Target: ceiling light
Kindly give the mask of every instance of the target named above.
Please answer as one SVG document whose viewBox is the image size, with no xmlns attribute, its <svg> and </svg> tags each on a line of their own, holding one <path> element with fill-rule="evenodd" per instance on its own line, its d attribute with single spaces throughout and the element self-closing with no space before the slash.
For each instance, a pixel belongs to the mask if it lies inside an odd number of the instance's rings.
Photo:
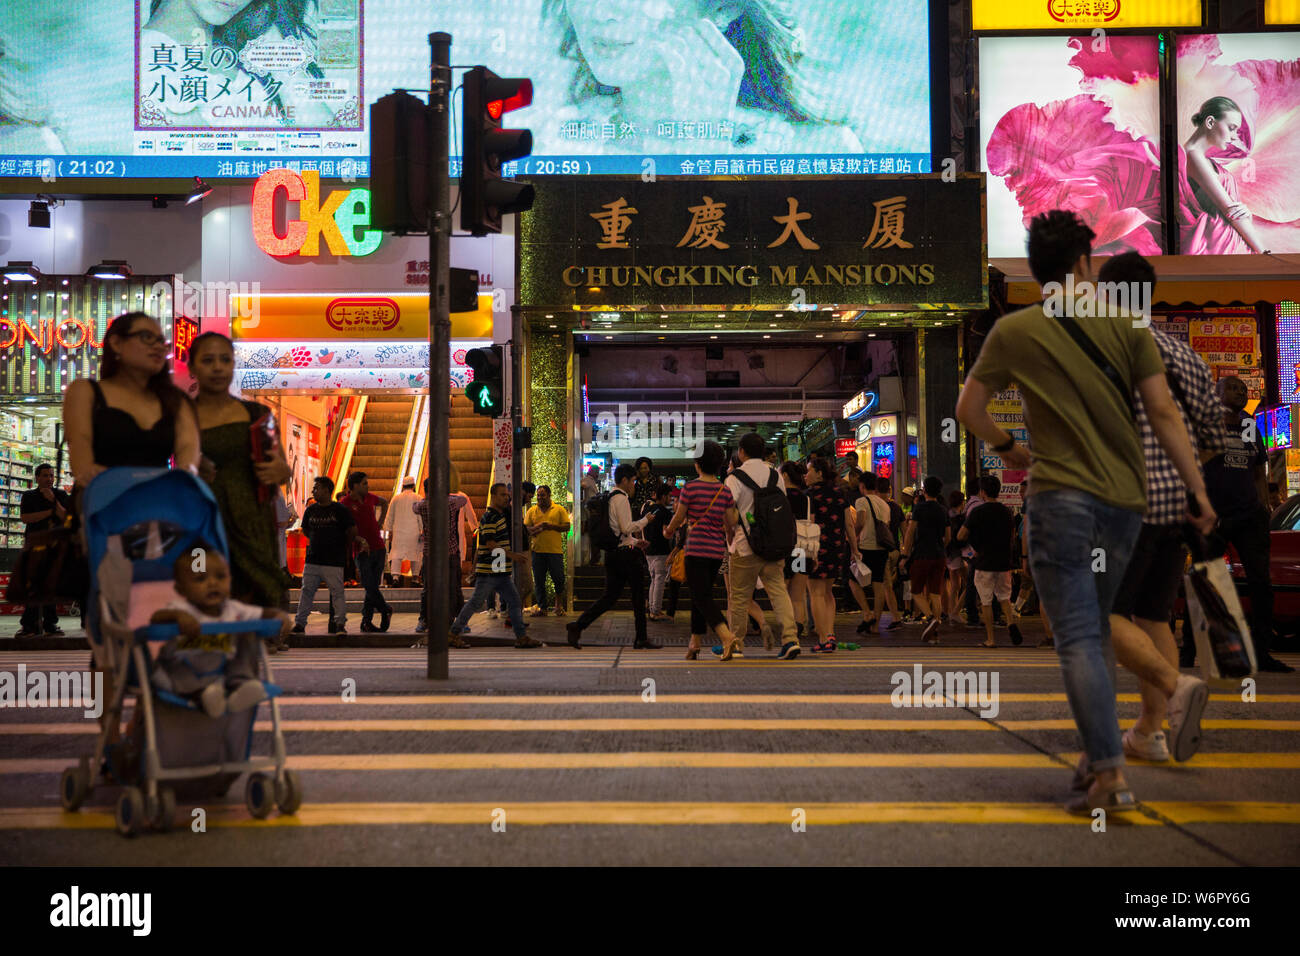
<svg viewBox="0 0 1300 956">
<path fill-rule="evenodd" d="M 667 319 L 669 315 L 665 314 L 661 314 L 659 317 L 662 319 Z"/>
<path fill-rule="evenodd" d="M 868 337 L 876 337 L 877 335 L 877 333 L 868 333 Z"/>
<path fill-rule="evenodd" d="M 764 334 L 763 337 L 765 339 L 770 339 L 772 335 L 768 334 Z"/>
<path fill-rule="evenodd" d="M 547 314 L 544 318 L 551 319 L 555 318 L 554 314 Z"/>
<path fill-rule="evenodd" d="M 710 339 L 716 340 L 719 337 L 716 335 L 712 335 L 711 334 Z"/>
<path fill-rule="evenodd" d="M 30 260 L 10 261 L 4 271 L 4 279 L 15 282 L 37 282 L 40 277 L 40 272 Z"/>
<path fill-rule="evenodd" d="M 207 197 L 212 191 L 212 187 L 205 182 L 201 177 L 195 176 L 194 179 L 195 185 L 189 192 L 185 201 L 185 205 L 190 205 Z"/>
<path fill-rule="evenodd" d="M 104 280 L 124 280 L 129 278 L 134 274 L 127 262 L 123 260 L 111 260 L 105 259 L 98 265 L 90 267 L 85 273 L 88 278 Z"/>
<path fill-rule="evenodd" d="M 814 337 L 819 339 L 823 337 L 823 333 L 817 333 Z"/>
<path fill-rule="evenodd" d="M 719 313 L 717 317 L 720 319 L 722 319 L 726 317 L 725 313 Z"/>
</svg>

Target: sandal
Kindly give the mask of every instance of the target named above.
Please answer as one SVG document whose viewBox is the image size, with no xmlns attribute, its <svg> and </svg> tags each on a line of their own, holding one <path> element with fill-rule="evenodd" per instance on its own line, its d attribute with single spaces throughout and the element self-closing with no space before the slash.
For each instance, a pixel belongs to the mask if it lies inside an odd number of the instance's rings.
<svg viewBox="0 0 1300 956">
<path fill-rule="evenodd" d="M 1135 810 L 1137 806 L 1136 799 L 1128 784 L 1105 787 L 1095 792 L 1091 790 L 1078 794 L 1065 804 L 1065 809 L 1072 814 L 1088 816 L 1098 808 L 1108 812 L 1125 812 Z"/>
<path fill-rule="evenodd" d="M 692 638 L 687 651 L 685 659 L 688 660 L 696 660 L 701 649 L 700 641 L 696 638 Z"/>
</svg>

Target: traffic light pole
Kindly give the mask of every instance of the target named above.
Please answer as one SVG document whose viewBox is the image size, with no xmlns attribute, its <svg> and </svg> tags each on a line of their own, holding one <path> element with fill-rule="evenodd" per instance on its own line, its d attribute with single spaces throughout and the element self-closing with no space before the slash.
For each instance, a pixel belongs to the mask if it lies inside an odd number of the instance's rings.
<svg viewBox="0 0 1300 956">
<path fill-rule="evenodd" d="M 450 616 L 449 493 L 450 319 L 449 262 L 451 230 L 449 170 L 450 149 L 451 35 L 443 32 L 430 33 L 431 59 L 429 104 L 431 157 L 428 164 L 430 289 L 429 294 L 429 418 L 427 432 L 429 490 L 425 566 L 427 580 L 425 618 L 428 628 L 427 679 L 448 680 L 448 636 Z"/>
<path fill-rule="evenodd" d="M 511 548 L 517 553 L 521 552 L 523 543 L 522 450 L 520 446 L 519 431 L 522 425 L 522 374 L 521 357 L 522 335 L 522 317 L 519 305 L 511 305 L 510 379 L 511 383 L 512 467 L 511 506 L 513 515 Z M 524 571 L 516 563 L 514 579 L 517 587 L 521 586 Z"/>
</svg>

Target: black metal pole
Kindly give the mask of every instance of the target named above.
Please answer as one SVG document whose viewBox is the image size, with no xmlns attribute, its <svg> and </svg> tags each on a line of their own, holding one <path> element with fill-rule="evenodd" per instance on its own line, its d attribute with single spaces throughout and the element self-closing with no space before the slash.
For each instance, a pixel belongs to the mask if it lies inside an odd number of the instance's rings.
<svg viewBox="0 0 1300 956">
<path fill-rule="evenodd" d="M 512 521 L 511 549 L 517 553 L 521 553 L 523 540 L 522 483 L 522 451 L 519 440 L 519 431 L 522 426 L 522 394 L 523 388 L 522 365 L 522 317 L 519 305 L 511 305 L 510 371 L 511 381 L 512 463 L 511 496 Z M 521 587 L 523 571 L 516 561 L 514 579 L 517 587 Z"/>
<path fill-rule="evenodd" d="M 448 638 L 450 619 L 449 493 L 450 321 L 449 285 L 450 219 L 449 151 L 451 71 L 450 62 L 451 35 L 443 32 L 430 33 L 431 59 L 429 109 L 431 158 L 428 164 L 430 289 L 429 294 L 429 390 L 427 436 L 429 490 L 426 553 L 427 590 L 425 616 L 428 629 L 427 678 L 443 680 L 449 677 Z"/>
</svg>

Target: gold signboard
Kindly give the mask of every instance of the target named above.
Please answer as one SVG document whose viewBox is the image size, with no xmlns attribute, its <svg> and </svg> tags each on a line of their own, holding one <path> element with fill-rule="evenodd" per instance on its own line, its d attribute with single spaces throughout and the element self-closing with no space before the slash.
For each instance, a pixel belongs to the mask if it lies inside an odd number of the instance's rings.
<svg viewBox="0 0 1300 956">
<path fill-rule="evenodd" d="M 1024 30 L 1073 30 L 1150 28 L 1161 27 L 1200 27 L 1202 23 L 1202 0 L 972 0 L 972 29 L 977 31 Z M 1273 0 L 1278 6 L 1288 1 L 1293 8 L 1300 0 Z"/>
</svg>

